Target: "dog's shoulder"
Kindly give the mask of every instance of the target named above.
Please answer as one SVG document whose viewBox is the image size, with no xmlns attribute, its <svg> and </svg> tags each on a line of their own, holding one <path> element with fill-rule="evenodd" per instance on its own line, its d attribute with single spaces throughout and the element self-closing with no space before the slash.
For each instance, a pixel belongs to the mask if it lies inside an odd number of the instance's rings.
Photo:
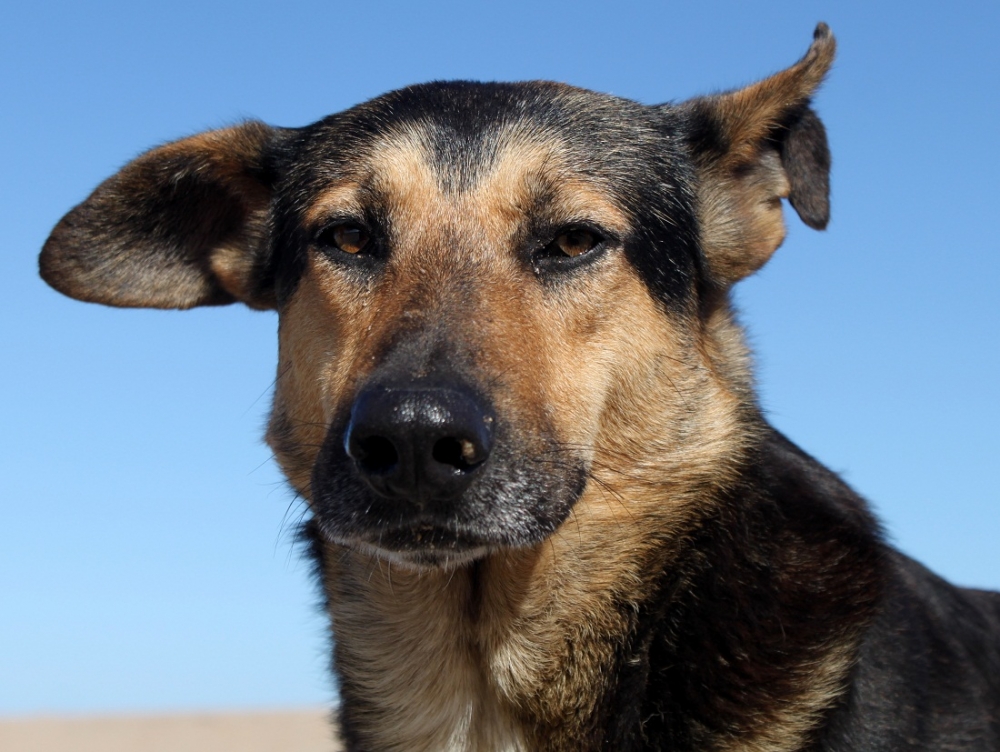
<svg viewBox="0 0 1000 752">
<path fill-rule="evenodd" d="M 820 749 L 839 750 L 971 749 L 994 750 L 1000 748 L 1000 593 L 956 587 L 881 540 L 881 534 L 866 502 L 833 473 L 774 431 L 762 441 L 761 460 L 755 472 L 759 482 L 791 520 L 805 520 L 794 525 L 818 533 L 833 526 L 865 537 L 876 536 L 879 550 L 876 569 L 857 561 L 857 576 L 876 575 L 872 585 L 879 594 L 871 624 L 865 631 L 847 692 L 825 726 Z"/>
<path fill-rule="evenodd" d="M 889 551 L 885 586 L 877 617 L 864 637 L 849 690 L 825 727 L 821 750 L 900 750 L 921 749 L 952 750 L 1000 750 L 1000 593 L 962 588 L 954 586 L 898 551 Z"/>
<path fill-rule="evenodd" d="M 834 473 L 770 427 L 763 427 L 757 447 L 718 511 L 691 540 L 697 565 L 671 578 L 670 607 L 657 616 L 652 661 L 668 667 L 654 672 L 655 693 L 646 717 L 667 719 L 662 726 L 646 721 L 647 739 L 693 746 L 702 730 L 719 739 L 726 734 L 712 725 L 721 720 L 771 749 L 798 748 L 807 739 L 814 750 L 996 750 L 1000 745 L 1000 594 L 955 587 L 886 543 L 868 504 Z M 810 732 L 797 725 L 810 718 L 818 719 Z M 683 679 L 696 674 L 696 687 Z"/>
</svg>

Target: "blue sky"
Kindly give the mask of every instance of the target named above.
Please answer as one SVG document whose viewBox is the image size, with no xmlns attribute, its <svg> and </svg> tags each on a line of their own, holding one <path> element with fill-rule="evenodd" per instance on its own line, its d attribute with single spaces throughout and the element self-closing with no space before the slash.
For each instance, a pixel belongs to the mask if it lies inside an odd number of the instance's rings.
<svg viewBox="0 0 1000 752">
<path fill-rule="evenodd" d="M 156 143 L 253 116 L 278 125 L 301 125 L 400 85 L 434 79 L 555 79 L 653 103 L 743 84 L 787 66 L 804 53 L 817 20 L 828 21 L 840 41 L 838 62 L 815 103 L 829 130 L 833 156 L 833 219 L 826 233 L 813 233 L 791 216 L 789 238 L 770 264 L 736 294 L 758 355 L 762 400 L 775 424 L 870 498 L 896 544 L 955 582 L 1000 589 L 1000 346 L 1000 244 L 997 240 L 1000 98 L 1000 6 L 995 3 L 729 2 L 286 3 L 187 1 L 157 4 L 100 1 L 11 5 L 0 30 L 0 133 L 5 165 L 0 188 L 0 342 L 6 365 L 0 371 L 0 531 L 0 715 L 46 712 L 102 712 L 321 704 L 334 697 L 327 674 L 325 623 L 292 533 L 304 510 L 284 486 L 260 439 L 274 373 L 276 316 L 232 307 L 180 312 L 110 310 L 61 298 L 36 279 L 36 254 L 55 221 L 124 162 Z"/>
</svg>

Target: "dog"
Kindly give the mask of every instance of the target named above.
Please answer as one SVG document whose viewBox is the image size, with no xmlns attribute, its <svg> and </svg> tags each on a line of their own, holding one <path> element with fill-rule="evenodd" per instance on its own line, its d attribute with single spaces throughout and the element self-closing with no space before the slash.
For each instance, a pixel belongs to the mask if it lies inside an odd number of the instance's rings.
<svg viewBox="0 0 1000 752">
<path fill-rule="evenodd" d="M 131 162 L 58 222 L 39 257 L 42 277 L 67 296 L 108 305 L 180 308 L 236 302 L 279 312 L 279 366 L 267 439 L 291 485 L 312 510 L 304 534 L 314 558 L 335 637 L 333 666 L 340 685 L 339 723 L 347 749 L 375 751 L 686 750 L 690 751 L 1000 750 L 1000 594 L 954 588 L 886 544 L 864 499 L 769 425 L 755 398 L 749 353 L 731 307 L 730 288 L 764 264 L 784 239 L 783 199 L 810 228 L 824 229 L 829 217 L 829 154 L 824 127 L 809 103 L 835 58 L 834 36 L 822 23 L 803 59 L 748 88 L 655 107 L 553 83 L 435 83 L 398 90 L 298 130 L 249 122 L 159 146 Z"/>
</svg>

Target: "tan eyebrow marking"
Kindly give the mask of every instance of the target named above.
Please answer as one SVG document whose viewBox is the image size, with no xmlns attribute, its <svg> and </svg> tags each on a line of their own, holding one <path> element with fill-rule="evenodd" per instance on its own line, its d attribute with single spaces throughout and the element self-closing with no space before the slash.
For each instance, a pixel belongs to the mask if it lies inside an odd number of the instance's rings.
<svg viewBox="0 0 1000 752">
<path fill-rule="evenodd" d="M 339 214 L 361 214 L 364 208 L 360 198 L 362 191 L 361 185 L 356 180 L 348 180 L 334 185 L 322 190 L 306 211 L 303 218 L 306 226 L 315 226 L 322 225 L 329 217 Z"/>
<path fill-rule="evenodd" d="M 627 214 L 616 202 L 609 199 L 608 195 L 592 183 L 580 180 L 565 181 L 555 196 L 550 211 L 568 218 L 588 219 L 614 232 L 621 234 L 626 234 L 632 225 Z"/>
<path fill-rule="evenodd" d="M 539 194 L 547 194 L 551 198 L 541 210 L 557 222 L 590 221 L 619 234 L 626 234 L 631 226 L 628 214 L 614 199 L 613 194 L 598 181 L 580 177 L 573 168 L 572 159 L 558 140 L 535 138 L 528 140 L 510 141 L 496 158 L 496 167 L 467 195 L 468 206 L 487 208 L 488 214 L 498 221 L 510 221 L 531 211 Z"/>
</svg>

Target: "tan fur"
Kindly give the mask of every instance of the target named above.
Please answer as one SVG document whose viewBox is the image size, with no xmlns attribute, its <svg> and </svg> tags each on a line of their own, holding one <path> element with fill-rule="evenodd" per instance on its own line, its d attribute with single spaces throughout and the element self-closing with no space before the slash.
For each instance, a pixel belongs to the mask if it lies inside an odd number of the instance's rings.
<svg viewBox="0 0 1000 752">
<path fill-rule="evenodd" d="M 274 308 L 274 299 L 269 296 L 260 298 L 252 288 L 250 283 L 254 269 L 253 258 L 247 254 L 245 248 L 247 241 L 245 235 L 237 241 L 223 244 L 214 249 L 210 257 L 210 267 L 217 283 L 237 300 L 245 301 L 250 307 L 258 309 Z M 266 214 L 262 209 L 254 219 L 261 224 L 266 220 Z"/>
<path fill-rule="evenodd" d="M 348 180 L 333 185 L 322 191 L 304 213 L 303 219 L 305 227 L 311 229 L 319 229 L 325 224 L 329 217 L 335 215 L 337 211 L 361 212 L 362 206 L 358 199 L 359 194 L 362 189 L 359 182 Z"/>
<path fill-rule="evenodd" d="M 718 748 L 720 752 L 796 752 L 802 749 L 824 714 L 842 698 L 849 674 L 855 663 L 855 641 L 851 640 L 833 647 L 815 663 L 801 667 L 801 693 L 790 702 L 772 712 L 755 727 L 737 739 L 723 740 Z"/>
<path fill-rule="evenodd" d="M 768 148 L 760 154 L 753 164 L 735 173 L 722 165 L 710 164 L 703 167 L 699 188 L 699 223 L 702 228 L 702 242 L 705 255 L 711 260 L 713 275 L 729 282 L 745 277 L 763 266 L 785 238 L 785 229 L 781 199 L 789 197 L 789 185 L 776 152 Z"/>
<path fill-rule="evenodd" d="M 371 748 L 406 752 L 447 750 L 456 752 L 532 750 L 510 707 L 490 688 L 479 651 L 469 607 L 474 585 L 472 569 L 415 572 L 362 553 L 338 550 L 331 557 L 326 579 L 334 623 L 338 669 L 355 684 L 355 692 L 363 698 L 365 707 L 359 718 L 366 732 L 364 737 Z"/>
</svg>

